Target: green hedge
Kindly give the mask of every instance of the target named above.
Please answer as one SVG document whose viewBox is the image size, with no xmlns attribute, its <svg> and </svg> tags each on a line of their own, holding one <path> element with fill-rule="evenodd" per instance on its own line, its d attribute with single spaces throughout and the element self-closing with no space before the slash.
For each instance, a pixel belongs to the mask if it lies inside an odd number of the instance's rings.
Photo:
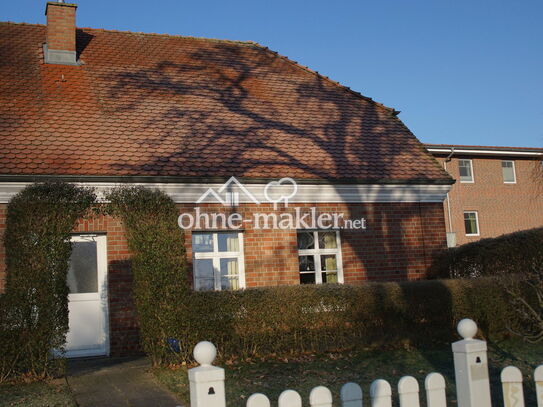
<svg viewBox="0 0 543 407">
<path fill-rule="evenodd" d="M 503 235 L 496 238 L 488 238 L 447 250 L 437 257 L 432 267 L 431 276 L 435 278 L 473 278 L 485 276 L 494 276 L 502 274 L 521 274 L 536 268 L 541 269 L 543 265 L 543 228 L 537 228 Z"/>
<path fill-rule="evenodd" d="M 171 355 L 168 349 L 167 341 L 172 335 L 172 329 L 179 325 L 179 317 L 186 314 L 188 283 L 186 268 L 184 240 L 183 232 L 177 223 L 178 211 L 172 199 L 162 192 L 141 187 L 118 188 L 107 195 L 111 203 L 107 209 L 113 216 L 119 216 L 125 227 L 128 246 L 132 254 L 131 261 L 134 281 L 133 292 L 138 318 L 143 349 L 150 357 L 154 365 L 168 363 Z"/>
<path fill-rule="evenodd" d="M 506 334 L 503 321 L 508 315 L 509 309 L 503 295 L 493 279 L 474 280 L 442 280 L 396 283 L 370 283 L 359 286 L 337 285 L 311 286 L 285 286 L 272 288 L 217 292 L 195 292 L 190 295 L 190 313 L 179 312 L 177 326 L 172 326 L 170 333 L 180 341 L 181 352 L 175 356 L 178 362 L 189 361 L 193 347 L 198 341 L 209 340 L 217 345 L 221 357 L 228 358 L 246 358 L 300 354 L 306 352 L 320 352 L 344 349 L 374 347 L 403 347 L 447 343 L 459 339 L 454 329 L 461 318 L 469 317 L 477 321 L 484 336 L 495 339 Z"/>
<path fill-rule="evenodd" d="M 55 362 L 50 357 L 51 348 L 62 352 L 68 327 L 68 289 L 66 280 L 71 252 L 70 234 L 79 219 L 87 213 L 95 201 L 95 194 L 87 189 L 64 183 L 31 184 L 15 196 L 8 204 L 4 242 L 6 254 L 6 291 L 0 300 L 0 381 L 14 376 L 21 375 L 41 378 L 46 376 L 56 369 Z"/>
</svg>

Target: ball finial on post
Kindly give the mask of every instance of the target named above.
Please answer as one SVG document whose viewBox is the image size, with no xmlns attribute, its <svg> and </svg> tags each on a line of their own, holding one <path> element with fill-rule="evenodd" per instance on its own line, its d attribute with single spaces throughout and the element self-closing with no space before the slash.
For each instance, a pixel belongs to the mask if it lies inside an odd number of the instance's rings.
<svg viewBox="0 0 543 407">
<path fill-rule="evenodd" d="M 195 347 L 193 353 L 194 359 L 202 366 L 210 366 L 215 359 L 217 351 L 215 345 L 208 341 L 200 341 Z"/>
<path fill-rule="evenodd" d="M 458 323 L 457 328 L 457 330 L 460 335 L 463 339 L 468 340 L 473 339 L 477 333 L 478 329 L 477 325 L 473 320 L 466 318 L 467 319 L 463 319 Z"/>
</svg>

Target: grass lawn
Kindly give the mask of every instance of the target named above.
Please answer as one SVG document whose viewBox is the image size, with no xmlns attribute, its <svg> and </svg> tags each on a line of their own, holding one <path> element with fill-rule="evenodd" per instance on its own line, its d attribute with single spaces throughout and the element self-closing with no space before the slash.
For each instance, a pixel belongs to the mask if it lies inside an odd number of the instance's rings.
<svg viewBox="0 0 543 407">
<path fill-rule="evenodd" d="M 306 404 L 311 389 L 318 385 L 326 385 L 334 394 L 334 405 L 339 405 L 339 389 L 346 382 L 353 381 L 362 386 L 365 399 L 364 405 L 369 405 L 368 393 L 371 382 L 378 378 L 386 379 L 392 384 L 395 399 L 397 396 L 395 388 L 399 379 L 404 375 L 412 375 L 418 379 L 420 388 L 424 388 L 423 380 L 428 373 L 436 371 L 444 375 L 447 382 L 449 405 L 456 405 L 454 382 L 453 358 L 450 346 L 428 350 L 371 351 L 317 355 L 312 355 L 294 360 L 261 361 L 225 364 L 227 404 L 230 407 L 241 407 L 252 393 L 259 392 L 266 394 L 275 406 L 278 395 L 285 389 L 293 389 L 299 392 Z M 494 404 L 502 405 L 499 378 L 500 370 L 509 365 L 514 365 L 520 368 L 524 373 L 526 405 L 536 405 L 533 380 L 533 371 L 536 366 L 543 363 L 543 344 L 533 345 L 513 341 L 489 345 L 489 358 Z M 175 393 L 188 405 L 189 395 L 187 370 L 184 366 L 176 369 L 156 369 L 155 373 L 159 380 Z"/>
<path fill-rule="evenodd" d="M 48 382 L 21 383 L 17 384 L 8 384 L 0 385 L 0 406 L 50 407 L 76 407 L 76 404 L 65 381 L 60 379 Z"/>
</svg>

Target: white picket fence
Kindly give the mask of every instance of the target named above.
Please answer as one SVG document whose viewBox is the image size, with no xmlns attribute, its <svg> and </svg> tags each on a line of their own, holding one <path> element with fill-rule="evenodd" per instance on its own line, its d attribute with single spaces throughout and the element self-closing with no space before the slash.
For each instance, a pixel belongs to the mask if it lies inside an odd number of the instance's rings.
<svg viewBox="0 0 543 407">
<path fill-rule="evenodd" d="M 458 331 L 463 339 L 452 344 L 457 392 L 458 407 L 492 407 L 491 403 L 486 341 L 473 339 L 477 332 L 477 325 L 471 319 L 463 319 L 458 325 Z M 212 343 L 205 341 L 197 344 L 194 350 L 195 360 L 201 365 L 189 370 L 190 393 L 191 407 L 225 407 L 224 369 L 211 365 L 216 356 L 216 348 Z M 523 391 L 523 379 L 521 371 L 512 365 L 502 369 L 501 376 L 504 407 L 525 407 Z M 424 379 L 427 407 L 447 407 L 445 378 L 439 373 L 431 373 Z M 419 382 L 413 376 L 404 376 L 398 382 L 397 389 L 400 407 L 421 407 Z M 369 392 L 371 407 L 392 407 L 392 387 L 386 380 L 378 379 L 370 385 Z M 342 407 L 363 407 L 363 390 L 357 383 L 347 383 L 341 387 L 340 398 Z M 322 385 L 312 389 L 309 395 L 309 407 L 333 407 L 333 399 L 331 391 Z M 284 390 L 278 398 L 278 407 L 302 407 L 303 403 L 300 394 L 294 390 Z M 534 376 L 537 398 L 537 407 L 543 407 L 543 364 L 535 369 Z M 256 393 L 247 398 L 246 407 L 271 407 L 271 402 L 265 394 Z"/>
</svg>

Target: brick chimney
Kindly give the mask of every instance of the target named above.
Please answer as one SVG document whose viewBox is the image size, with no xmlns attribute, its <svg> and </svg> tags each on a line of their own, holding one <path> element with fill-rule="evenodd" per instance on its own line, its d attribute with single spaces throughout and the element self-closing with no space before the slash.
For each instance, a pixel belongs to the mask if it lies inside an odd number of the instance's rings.
<svg viewBox="0 0 543 407">
<path fill-rule="evenodd" d="M 76 53 L 76 30 L 75 21 L 77 4 L 73 4 L 65 3 L 61 0 L 57 2 L 47 2 L 45 13 L 47 17 L 46 44 L 44 44 L 44 49 L 45 63 L 52 64 L 78 65 Z"/>
</svg>

